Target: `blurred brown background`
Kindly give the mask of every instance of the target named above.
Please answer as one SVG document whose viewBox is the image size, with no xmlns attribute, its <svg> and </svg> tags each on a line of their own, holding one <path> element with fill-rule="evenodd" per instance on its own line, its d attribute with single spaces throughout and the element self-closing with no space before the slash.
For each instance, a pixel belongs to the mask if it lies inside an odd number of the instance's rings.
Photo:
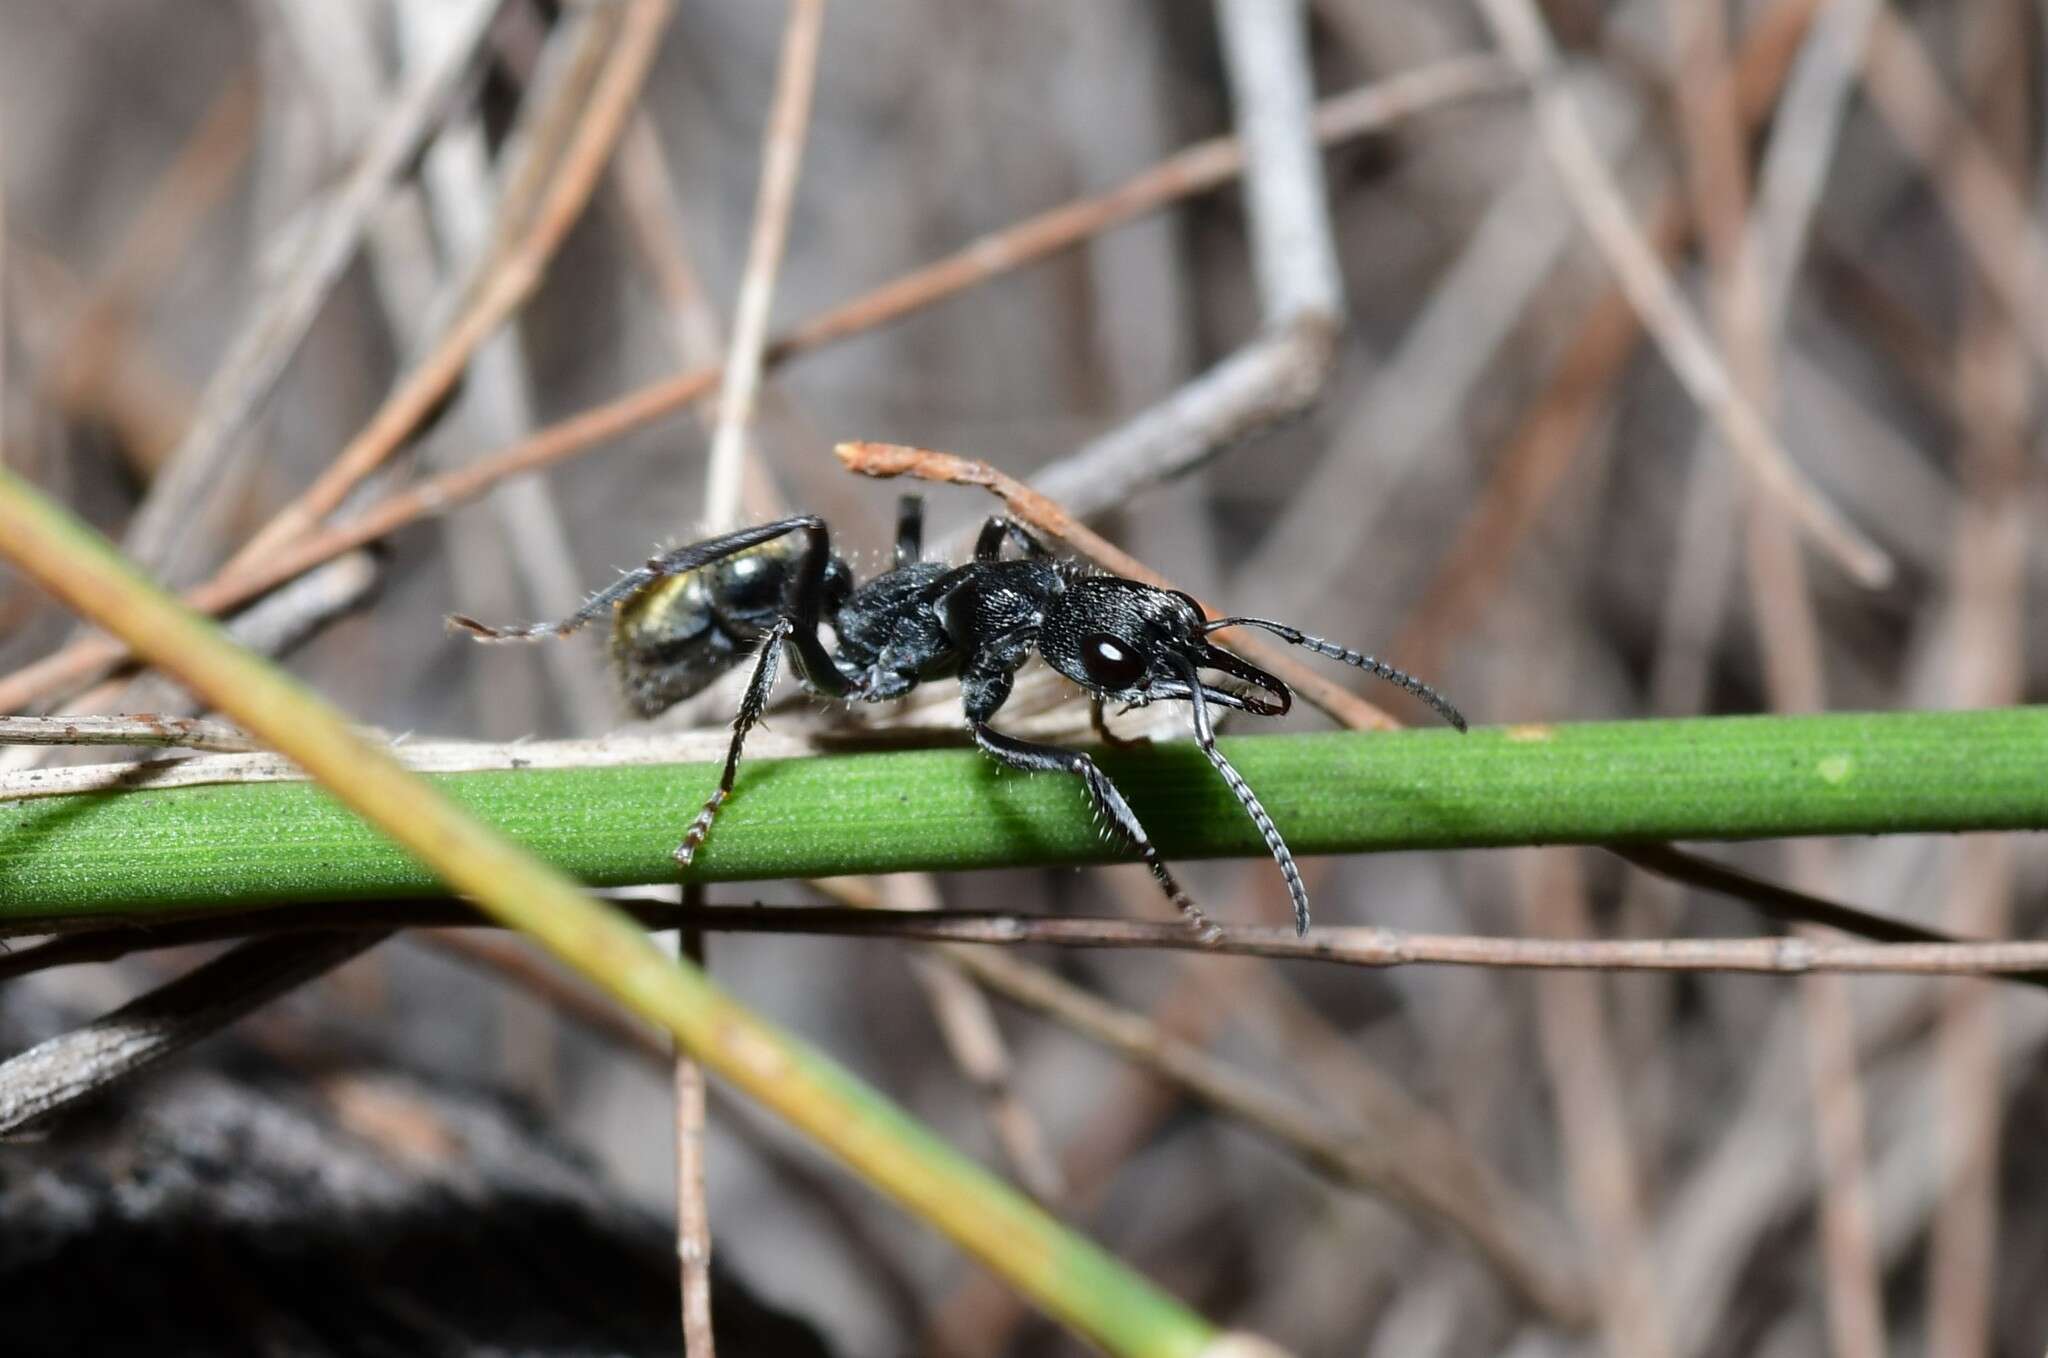
<svg viewBox="0 0 2048 1358">
<path fill-rule="evenodd" d="M 1815 491 L 1896 563 L 1889 585 L 1867 588 L 1757 493 L 1620 294 L 1507 68 L 1321 158 L 1343 331 L 1311 409 L 1111 498 L 1096 526 L 1191 590 L 1345 640 L 1426 675 L 1480 721 L 2016 703 L 2036 691 L 2025 621 L 2038 507 L 2043 10 L 2016 0 L 1894 6 L 1849 0 L 1553 0 L 1539 9 L 1561 49 L 1555 80 L 1707 336 Z M 1018 1114 L 1050 1148 L 1059 1210 L 1209 1315 L 1311 1354 L 2038 1354 L 2048 1325 L 2043 1004 L 2035 994 L 1938 983 L 1312 969 L 1123 952 L 1033 959 L 1262 1082 L 1342 1144 L 1490 1166 L 1565 1270 L 1593 1282 L 1592 1328 L 1556 1325 L 1505 1280 L 1500 1262 L 1368 1166 L 1344 1172 L 1038 1015 L 997 1003 Z M 0 12 L 4 459 L 115 534 L 129 532 L 242 327 L 304 268 L 306 238 L 462 3 L 446 0 L 120 4 L 97 0 Z M 1235 109 L 1216 9 L 1172 0 L 837 0 L 829 16 L 774 318 L 789 324 L 1035 213 L 1113 187 L 1187 144 L 1231 131 Z M 786 503 L 819 510 L 864 569 L 884 559 L 895 492 L 846 477 L 828 453 L 838 438 L 877 438 L 957 450 L 1026 477 L 1101 439 L 1275 329 L 1240 188 L 1230 184 L 787 364 L 766 379 L 753 447 Z M 715 353 L 744 268 L 784 6 L 678 0 L 627 140 L 512 331 L 380 487 L 443 469 Z M 442 613 L 531 618 L 702 524 L 706 424 L 684 415 L 634 430 L 516 492 L 405 528 L 335 587 L 354 602 L 294 645 L 288 663 L 360 719 L 394 731 L 510 740 L 618 727 L 597 644 L 487 651 L 448 638 Z M 279 380 L 155 543 L 153 564 L 180 586 L 202 580 L 346 444 L 439 325 L 504 186 L 494 178 L 538 69 L 592 7 L 511 0 L 420 174 L 383 196 Z M 399 940 L 250 1024 L 275 1060 L 345 1049 L 351 1079 L 405 1071 L 409 1099 L 513 1096 L 516 1127 L 591 1157 L 589 1192 L 656 1225 L 673 1207 L 667 1070 L 433 946 Z M 720 1264 L 847 1354 L 1071 1352 L 947 1247 L 741 1109 L 714 1108 L 709 1199 Z M 1322 919 L 1452 932 L 1663 937 L 1761 932 L 1741 907 L 1663 886 L 1593 853 L 1518 851 L 1309 863 Z M 815 1039 L 978 1155 L 1001 1159 L 989 1111 L 940 1037 L 905 951 L 881 942 L 716 938 L 713 972 L 748 1002 Z M 1962 932 L 2032 936 L 2045 860 L 2032 840 L 1987 838 L 1749 847 L 1732 858 L 1866 906 Z M 1494 50 L 1502 1 L 1271 0 L 1281 26 L 1304 24 L 1319 97 Z M 959 906 L 1157 912 L 1140 870 L 943 879 L 941 898 Z M 1287 905 L 1270 864 L 1189 865 L 1190 886 L 1219 916 L 1278 923 Z M 72 624 L 19 581 L 0 576 L 0 669 L 59 645 Z M 163 974 L 139 965 L 49 973 L 15 987 L 75 1017 Z M 934 541 L 988 512 L 968 491 L 933 491 Z"/>
</svg>

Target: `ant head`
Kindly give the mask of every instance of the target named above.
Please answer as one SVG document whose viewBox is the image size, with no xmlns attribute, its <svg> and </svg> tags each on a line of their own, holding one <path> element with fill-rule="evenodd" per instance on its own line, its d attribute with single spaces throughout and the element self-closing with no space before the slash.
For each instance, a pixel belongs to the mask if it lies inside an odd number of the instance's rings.
<svg viewBox="0 0 2048 1358">
<path fill-rule="evenodd" d="M 1038 651 L 1050 666 L 1100 698 L 1137 706 L 1160 700 L 1206 701 L 1259 715 L 1281 715 L 1291 708 L 1291 691 L 1275 676 L 1209 643 L 1206 633 L 1213 628 L 1192 596 L 1112 576 L 1085 576 L 1072 582 L 1047 612 L 1038 637 Z M 1219 687 L 1200 678 L 1203 670 L 1220 672 L 1247 683 L 1270 697 Z"/>
</svg>

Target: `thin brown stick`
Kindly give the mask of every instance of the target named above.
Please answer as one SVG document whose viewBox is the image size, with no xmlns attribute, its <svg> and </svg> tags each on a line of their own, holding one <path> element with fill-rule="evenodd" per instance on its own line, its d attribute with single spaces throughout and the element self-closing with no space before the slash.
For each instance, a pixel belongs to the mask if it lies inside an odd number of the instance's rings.
<svg viewBox="0 0 2048 1358">
<path fill-rule="evenodd" d="M 192 424 L 170 457 L 126 534 L 126 544 L 149 562 L 176 541 L 178 527 L 218 480 L 219 467 L 284 372 L 357 247 L 373 213 L 450 106 L 499 7 L 493 0 L 480 0 L 464 11 L 463 32 L 410 84 L 373 133 L 348 178 L 321 213 L 283 282 L 257 304 L 208 382 Z"/>
<path fill-rule="evenodd" d="M 750 431 L 761 377 L 770 305 L 785 246 L 816 81 L 825 9 L 824 0 L 791 0 L 766 127 L 754 221 L 723 369 L 717 416 L 706 472 L 704 514 L 710 531 L 725 531 L 739 522 Z M 689 1358 L 715 1358 L 710 1279 L 711 1236 L 704 1184 L 703 1073 L 697 1064 L 679 1051 L 675 1071 L 678 1160 L 678 1250 L 681 1257 L 684 1349 Z M 702 934 L 686 930 L 679 939 L 682 952 L 702 961 Z"/>
<path fill-rule="evenodd" d="M 92 1023 L 63 1034 L 0 1063 L 0 1139 L 26 1132 L 38 1123 L 163 1060 L 284 993 L 327 972 L 374 946 L 384 936 L 378 931 L 353 931 L 323 935 L 275 936 L 248 941 Z"/>
<path fill-rule="evenodd" d="M 1116 1067 L 1089 1091 L 1092 1113 L 1061 1147 L 1060 1168 L 1070 1187 L 1069 1210 L 1078 1217 L 1096 1211 L 1112 1187 L 1119 1170 L 1151 1143 L 1185 1103 L 1184 1091 L 1149 1069 L 1127 1062 Z M 964 1355 L 1003 1350 L 1011 1333 L 1029 1316 L 1016 1294 L 985 1275 L 968 1277 L 932 1309 L 925 1327 L 925 1349 L 935 1354 Z M 1148 1019 L 1162 1031 L 1197 1048 L 1210 1045 L 1224 1025 L 1226 1007 L 1215 1004 L 1212 979 L 1184 969 L 1177 980 L 1149 1009 Z"/>
<path fill-rule="evenodd" d="M 432 273 L 426 305 L 410 297 L 387 309 L 408 353 L 423 353 L 440 330 L 439 317 L 471 298 L 548 191 L 559 154 L 602 71 L 618 7 L 572 9 L 551 28 L 530 63 L 506 59 L 523 83 L 523 97 L 494 172 L 490 139 L 481 110 L 467 110 L 447 128 L 423 160 L 419 178 L 439 250 L 426 241 L 423 255 L 446 262 Z M 447 547 L 454 584 L 466 604 L 508 614 L 518 611 L 521 594 L 539 616 L 563 616 L 578 607 L 585 592 L 553 486 L 538 476 L 496 487 L 488 497 L 490 513 L 451 524 Z M 436 448 L 497 445 L 532 432 L 537 408 L 525 336 L 508 324 L 476 347 L 460 394 L 433 432 Z M 549 647 L 542 651 L 542 667 L 579 727 L 612 707 L 612 689 L 586 657 L 570 648 Z M 509 686 L 479 703 L 505 734 L 521 728 L 541 698 L 528 673 L 493 670 L 494 683 Z M 434 6 L 403 6 L 398 13 L 401 54 L 413 63 L 429 57 L 445 18 Z M 482 684 L 484 670 L 472 667 L 471 682 Z M 501 26 L 500 52 L 513 45 Z"/>
<path fill-rule="evenodd" d="M 979 1100 L 1007 1162 L 1025 1189 L 1042 1202 L 1057 1203 L 1067 1198 L 1068 1186 L 1042 1125 L 1015 1086 L 1013 1060 L 986 994 L 949 959 L 932 950 L 910 958 L 911 970 L 930 1007 L 946 1050 Z M 919 873 L 880 879 L 831 878 L 815 880 L 809 885 L 831 899 L 858 909 L 939 911 L 943 904 L 933 876 Z"/>
<path fill-rule="evenodd" d="M 630 232 L 666 304 L 681 364 L 715 361 L 719 348 L 717 317 L 676 234 L 680 218 L 655 129 L 644 110 L 629 123 L 614 157 L 613 171 Z M 677 1234 L 684 1352 L 692 1356 L 712 1354 L 716 1344 L 711 1308 L 710 1262 L 712 1249 L 706 1173 L 706 1083 L 701 1066 L 677 1048 L 670 1052 L 675 1099 Z M 704 964 L 703 932 L 690 929 L 660 936 L 666 947 L 671 939 L 677 952 Z M 702 905 L 702 887 L 690 884 L 682 889 L 685 906 Z"/>
<path fill-rule="evenodd" d="M 1595 975 L 1557 972 L 1539 977 L 1535 994 L 1538 1044 L 1552 1085 L 1573 1198 L 1593 1252 L 1600 1321 L 1610 1352 L 1638 1358 L 1670 1358 L 1674 1351 L 1668 1317 L 1651 1270 L 1644 1229 L 1637 1159 L 1629 1130 L 1602 989 Z M 1584 876 L 1574 849 L 1526 849 L 1515 854 L 1515 884 L 1523 921 L 1533 931 L 1561 941 L 1584 940 L 1591 932 Z"/>
<path fill-rule="evenodd" d="M 2048 239 L 2009 172 L 1953 98 L 1908 20 L 1889 5 L 1880 5 L 1865 53 L 1864 87 L 1888 128 L 1928 177 L 1969 258 L 1999 300 L 2039 364 L 2048 369 Z"/>
<path fill-rule="evenodd" d="M 764 135 L 761 176 L 747 258 L 737 297 L 708 467 L 705 512 L 712 531 L 722 531 L 737 520 L 741 498 L 743 460 L 761 379 L 770 305 L 787 237 L 813 98 L 826 7 L 823 0 L 793 0 L 783 37 L 774 92 Z"/>
<path fill-rule="evenodd" d="M 409 371 L 364 428 L 311 485 L 273 517 L 224 567 L 221 576 L 234 577 L 306 534 L 364 478 L 402 446 L 453 385 L 474 352 L 536 289 L 550 260 L 589 199 L 646 78 L 668 18 L 670 0 L 629 0 L 603 70 L 582 106 L 556 170 L 519 237 L 499 250 L 475 297 L 427 357 Z"/>
<path fill-rule="evenodd" d="M 1430 582 L 1396 634 L 1392 654 L 1419 671 L 1435 670 L 1448 643 L 1469 625 L 1492 596 L 1520 546 L 1563 487 L 1642 334 L 1640 315 L 1619 284 L 1610 287 L 1587 312 L 1542 393 L 1498 457 L 1492 476 Z M 1754 130 L 1770 112 L 1819 0 L 1779 0 L 1754 23 L 1733 71 L 1734 98 L 1746 128 Z M 1693 227 L 1681 192 L 1664 193 L 1648 215 L 1647 239 L 1669 268 Z"/>
<path fill-rule="evenodd" d="M 1329 381 L 1346 312 L 1329 200 L 1312 124 L 1313 74 L 1306 9 L 1301 0 L 1216 0 L 1214 7 L 1236 130 L 1246 158 L 1242 190 L 1253 272 L 1263 323 L 1261 332 L 1166 396 L 1035 475 L 1044 491 L 1088 514 L 1122 503 L 1129 495 L 1186 473 L 1230 444 L 1311 407 Z"/>
<path fill-rule="evenodd" d="M 1532 1305 L 1560 1324 L 1581 1325 L 1587 1316 L 1586 1285 L 1570 1264 L 1545 1242 L 1548 1232 L 1527 1216 L 1501 1212 L 1502 1202 L 1487 1202 L 1475 1213 L 1464 1195 L 1445 1196 L 1439 1179 L 1421 1177 L 1401 1146 L 1389 1146 L 1321 1110 L 1288 1098 L 1248 1073 L 1166 1033 L 1145 1016 L 1116 1006 L 1046 971 L 971 949 L 946 950 L 978 982 L 1003 996 L 1053 1018 L 1066 1027 L 1163 1076 L 1206 1103 L 1287 1146 L 1333 1181 L 1366 1191 L 1387 1194 L 1452 1226 Z"/>
<path fill-rule="evenodd" d="M 44 368 L 38 384 L 67 410 L 96 406 L 106 399 L 99 390 L 107 382 L 108 356 L 127 348 L 136 313 L 148 295 L 155 291 L 233 183 L 253 144 L 258 87 L 253 70 L 244 70 L 223 86 L 174 159 L 147 191 L 105 266 L 93 279 L 72 322 L 69 334 Z M 138 445 L 135 449 L 154 471 L 169 446 Z"/>
<path fill-rule="evenodd" d="M 1894 565 L 1885 551 L 1846 519 L 1793 462 L 1754 405 L 1736 385 L 1697 318 L 1628 213 L 1621 191 L 1596 151 L 1572 98 L 1559 79 L 1556 48 L 1534 0 L 1480 0 L 1480 7 L 1502 49 L 1532 87 L 1533 108 L 1544 143 L 1585 222 L 1678 378 L 1747 466 L 1761 488 L 1853 577 L 1867 586 L 1883 586 L 1891 577 Z"/>
<path fill-rule="evenodd" d="M 979 239 L 952 254 L 798 326 L 770 348 L 771 361 L 788 351 L 806 350 L 871 329 L 1151 213 L 1175 201 L 1219 188 L 1244 173 L 1244 151 L 1238 137 L 1222 136 L 1187 147 L 1105 193 L 1076 200 Z M 1514 80 L 1506 65 L 1493 57 L 1457 57 L 1362 86 L 1317 104 L 1313 122 L 1317 139 L 1326 149 L 1384 129 L 1429 110 L 1511 89 Z"/>
<path fill-rule="evenodd" d="M 681 1309 L 685 1358 L 715 1358 L 712 1310 L 711 1262 L 713 1249 L 706 1179 L 706 1079 L 702 1066 L 678 1050 L 673 1062 L 675 1109 L 677 1194 L 677 1247 L 680 1265 Z M 706 957 L 702 932 L 691 928 L 680 933 L 679 948 L 682 956 L 703 967 Z"/>
<path fill-rule="evenodd" d="M 194 397 L 181 381 L 172 376 L 138 331 L 129 329 L 108 337 L 109 346 L 97 353 L 89 384 L 47 393 L 61 412 L 78 420 L 104 424 L 117 434 L 121 452 L 140 476 L 153 477 L 190 420 Z M 11 324 L 18 334 L 58 336 L 75 331 L 90 294 L 88 287 L 59 259 L 13 232 L 0 245 L 10 258 Z M 48 379 L 36 378 L 38 387 L 49 387 Z"/>
<path fill-rule="evenodd" d="M 971 243 L 964 249 L 811 318 L 771 343 L 764 356 L 768 366 L 889 323 L 1181 199 L 1216 188 L 1243 171 L 1243 154 L 1234 138 L 1203 142 L 1169 158 L 1106 194 L 1078 200 Z M 531 437 L 388 496 L 351 520 L 292 542 L 235 576 L 223 574 L 182 596 L 189 606 L 214 614 L 245 601 L 330 558 L 475 498 L 504 479 L 553 465 L 685 408 L 716 390 L 721 374 L 716 364 L 667 377 L 541 430 Z M 1507 85 L 1500 62 L 1463 57 L 1365 86 L 1320 104 L 1315 122 L 1325 146 L 1355 139 L 1431 109 L 1498 91 Z M 106 638 L 88 637 L 0 679 L 0 711 L 17 711 L 125 659 L 127 648 Z"/>
<path fill-rule="evenodd" d="M 1177 587 L 1085 526 L 1053 500 L 982 461 L 936 451 L 891 444 L 848 442 L 836 445 L 834 452 L 850 471 L 883 479 L 906 475 L 922 480 L 982 488 L 999 497 L 1017 519 L 1115 574 L 1169 590 Z M 1387 713 L 1273 646 L 1250 640 L 1234 640 L 1229 644 L 1264 666 L 1331 718 L 1355 729 L 1396 729 L 1400 724 Z"/>
<path fill-rule="evenodd" d="M 6 419 L 7 409 L 7 376 L 6 353 L 8 346 L 8 298 L 6 282 L 8 264 L 7 255 L 7 204 L 4 184 L 0 184 L 0 465 L 6 464 L 8 439 Z M 5 143 L 0 141 L 0 169 L 5 167 Z"/>
<path fill-rule="evenodd" d="M 1960 468 L 1962 495 L 1955 522 L 1951 584 L 1954 618 L 1953 698 L 1961 707 L 2023 702 L 2026 573 L 2030 512 L 2031 381 L 2020 331 L 1989 283 L 1964 292 L 1964 331 L 1954 379 L 1966 436 Z M 1980 984 L 1957 981 L 1942 987 L 1935 1043 L 1937 1198 L 1930 1235 L 1927 1274 L 1929 1353 L 1968 1354 L 1993 1351 L 1999 1274 L 2000 1178 L 2005 1100 L 1999 995 Z M 2027 47 L 2023 7 L 2001 3 L 1972 10 L 1963 28 L 1966 86 L 1982 92 L 1986 142 L 2001 183 L 2027 184 L 2029 101 L 2010 61 Z M 2015 845 L 2006 835 L 1963 840 L 1953 851 L 1943 920 L 1952 929 L 2012 931 Z"/>
<path fill-rule="evenodd" d="M 738 933 L 824 935 L 1011 947 L 1046 946 L 1118 950 L 1162 949 L 1372 968 L 1450 966 L 1539 971 L 1565 970 L 1729 973 L 1792 976 L 1821 974 L 1975 976 L 2048 984 L 2048 940 L 1929 943 L 1869 943 L 1794 936 L 1604 940 L 1427 934 L 1373 926 L 1315 927 L 1299 938 L 1290 927 L 1228 927 L 1206 944 L 1177 923 L 1105 917 L 1020 915 L 1000 912 L 875 910 L 816 906 L 709 906 L 685 911 L 672 901 L 636 895 L 612 898 L 648 926 Z M 83 926 L 76 920 L 35 921 L 32 931 L 70 930 L 47 942 L 0 956 L 0 981 L 52 966 L 109 960 L 135 951 L 283 931 L 481 926 L 484 922 L 458 900 L 430 898 L 323 905 L 301 904 L 165 919 L 150 916 Z"/>
<path fill-rule="evenodd" d="M 667 313 L 678 367 L 689 368 L 717 361 L 723 348 L 721 324 L 698 271 L 678 237 L 681 220 L 680 205 L 659 134 L 643 110 L 629 125 L 614 156 L 614 174 L 625 227 L 636 251 L 654 281 Z"/>
<path fill-rule="evenodd" d="M 245 733 L 225 722 L 195 718 L 146 714 L 89 715 L 37 717 L 0 716 L 0 745 L 55 746 L 128 746 L 184 748 L 217 752 L 250 752 L 262 747 Z"/>
<path fill-rule="evenodd" d="M 1690 178 L 1714 277 L 1716 317 L 1739 393 L 1763 411 L 1776 404 L 1775 354 L 1817 187 L 1835 142 L 1832 120 L 1811 138 L 1811 156 L 1794 158 L 1807 142 L 1773 143 L 1768 169 L 1776 173 L 1778 191 L 1751 226 L 1744 132 L 1728 101 L 1712 97 L 1726 67 L 1725 38 L 1713 12 L 1687 6 L 1679 19 L 1687 38 L 1680 64 Z M 1857 1067 L 1855 1019 L 1840 979 L 1814 976 L 1801 984 L 1815 1126 L 1822 1150 L 1821 1241 L 1828 1319 L 1837 1352 L 1849 1358 L 1875 1358 L 1885 1352 L 1880 1269 L 1874 1246 L 1863 1140 L 1864 1092 Z M 1766 491 L 1752 466 L 1746 479 L 1746 582 L 1772 706 L 1779 711 L 1817 710 L 1826 704 L 1820 632 L 1806 567 L 1794 541 L 1791 505 Z M 1789 846 L 1794 880 L 1802 887 L 1822 890 L 1833 877 L 1833 856 L 1816 841 Z M 1841 22 L 1861 23 L 1859 15 L 1839 5 L 1809 35 L 1808 46 L 1827 44 Z M 1807 118 L 1787 117 L 1778 128 L 1781 137 L 1807 137 Z"/>
<path fill-rule="evenodd" d="M 1821 1251 L 1833 1351 L 1847 1358 L 1880 1358 L 1887 1350 L 1865 1129 L 1866 1097 L 1856 1061 L 1857 1042 L 1855 1016 L 1844 982 L 1837 976 L 1804 977 L 1800 986 L 1821 1178 L 1820 1207 Z"/>
</svg>

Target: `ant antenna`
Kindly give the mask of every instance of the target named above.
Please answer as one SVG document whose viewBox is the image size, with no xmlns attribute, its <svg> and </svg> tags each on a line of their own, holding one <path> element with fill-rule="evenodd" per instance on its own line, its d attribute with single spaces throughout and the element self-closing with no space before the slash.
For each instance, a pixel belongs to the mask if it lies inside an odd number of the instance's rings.
<svg viewBox="0 0 2048 1358">
<path fill-rule="evenodd" d="M 1194 666 L 1177 656 L 1187 685 L 1198 746 L 1229 787 L 1258 829 L 1286 882 L 1293 905 L 1297 937 L 1306 935 L 1310 919 L 1306 890 L 1294 858 L 1271 818 L 1251 788 L 1218 748 L 1199 678 Z"/>
<path fill-rule="evenodd" d="M 1242 626 L 1263 629 L 1290 643 L 1359 668 L 1410 692 L 1428 704 L 1450 725 L 1462 733 L 1468 729 L 1466 720 L 1454 705 L 1428 685 L 1411 675 L 1382 661 L 1303 632 L 1287 624 L 1253 617 L 1228 617 L 1206 623 L 1201 629 L 1204 635 L 1226 628 Z"/>
<path fill-rule="evenodd" d="M 501 627 L 487 624 L 464 614 L 448 614 L 445 620 L 449 630 L 467 633 L 477 640 L 491 642 L 537 640 L 552 637 L 564 637 L 576 630 L 582 624 L 572 622 L 528 624 Z"/>
<path fill-rule="evenodd" d="M 590 596 L 576 612 L 558 621 L 495 627 L 463 614 L 447 614 L 446 624 L 451 631 L 466 632 L 478 640 L 490 642 L 525 641 L 568 637 L 596 618 L 612 613 L 620 603 L 660 576 L 661 558 L 621 576 L 619 580 Z"/>
</svg>

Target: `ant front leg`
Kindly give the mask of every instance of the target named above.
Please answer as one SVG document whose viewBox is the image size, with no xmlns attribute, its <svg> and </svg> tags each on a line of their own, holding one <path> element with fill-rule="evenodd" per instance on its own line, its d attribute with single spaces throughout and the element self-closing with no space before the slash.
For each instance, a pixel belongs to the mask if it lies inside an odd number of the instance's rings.
<svg viewBox="0 0 2048 1358">
<path fill-rule="evenodd" d="M 791 637 L 795 624 L 789 617 L 778 618 L 763 638 L 754 669 L 740 707 L 733 722 L 733 734 L 719 784 L 692 822 L 672 854 L 680 867 L 688 868 L 709 831 L 718 812 L 734 789 L 738 764 L 746 737 L 761 716 L 775 683 L 782 645 Z"/>
<path fill-rule="evenodd" d="M 1080 778 L 1095 809 L 1141 857 L 1165 894 L 1182 913 L 1204 941 L 1213 940 L 1221 932 L 1173 877 L 1134 812 L 1109 776 L 1087 755 L 1056 746 L 1018 739 L 993 729 L 987 721 L 1010 693 L 1012 678 L 1010 671 L 970 671 L 962 676 L 963 695 L 972 736 L 984 751 L 1010 767 L 1029 772 L 1063 772 Z"/>
</svg>

